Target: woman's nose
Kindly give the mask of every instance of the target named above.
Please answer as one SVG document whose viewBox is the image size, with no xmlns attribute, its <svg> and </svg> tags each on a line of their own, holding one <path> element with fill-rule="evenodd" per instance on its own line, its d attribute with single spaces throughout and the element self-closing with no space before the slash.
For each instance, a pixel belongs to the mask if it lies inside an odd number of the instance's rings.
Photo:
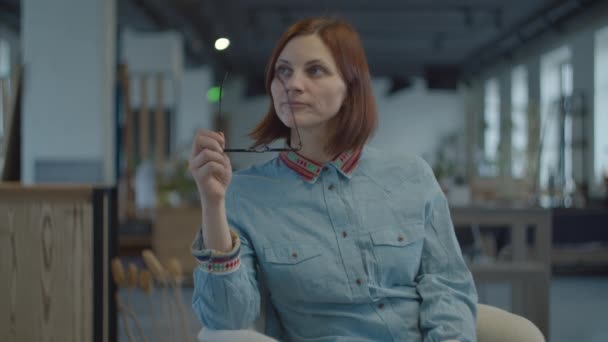
<svg viewBox="0 0 608 342">
<path fill-rule="evenodd" d="M 292 92 L 297 91 L 301 91 L 303 88 L 303 82 L 302 75 L 298 72 L 293 72 L 284 82 L 285 86 L 287 90 Z"/>
</svg>

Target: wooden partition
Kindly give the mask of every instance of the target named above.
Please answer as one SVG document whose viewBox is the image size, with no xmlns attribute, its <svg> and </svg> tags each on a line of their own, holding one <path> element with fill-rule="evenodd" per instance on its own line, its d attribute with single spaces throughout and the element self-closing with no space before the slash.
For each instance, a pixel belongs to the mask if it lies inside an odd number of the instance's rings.
<svg viewBox="0 0 608 342">
<path fill-rule="evenodd" d="M 544 335 L 549 338 L 551 258 L 552 215 L 550 209 L 532 208 L 496 208 L 468 207 L 466 208 L 452 208 L 451 212 L 455 227 L 459 229 L 473 227 L 505 227 L 509 229 L 510 235 L 510 256 L 507 260 L 499 258 L 492 262 L 487 262 L 479 264 L 473 263 L 470 268 L 477 284 L 490 283 L 501 283 L 508 284 L 511 289 L 511 308 L 514 313 L 524 316 L 537 325 Z M 533 228 L 533 238 L 529 241 L 527 232 L 529 227 Z"/>
<path fill-rule="evenodd" d="M 200 228 L 202 220 L 201 217 L 201 209 L 198 207 L 180 207 L 176 208 L 162 207 L 156 209 L 152 238 L 152 248 L 161 262 L 165 262 L 174 257 L 178 259 L 182 266 L 187 281 L 192 275 L 192 273 L 197 265 L 197 260 L 191 255 L 191 245 L 197 232 Z"/>
<path fill-rule="evenodd" d="M 113 255 L 116 242 L 115 226 L 116 222 L 115 190 L 75 186 L 38 186 L 26 187 L 16 184 L 0 183 L 0 270 L 2 277 L 0 284 L 0 341 L 11 342 L 46 341 L 79 342 L 88 341 L 101 342 L 116 341 L 116 309 L 113 301 L 115 289 L 110 278 L 109 261 Z"/>
<path fill-rule="evenodd" d="M 121 222 L 139 219 L 149 219 L 145 211 L 137 212 L 135 202 L 133 180 L 139 162 L 154 161 L 156 176 L 162 174 L 170 157 L 167 142 L 171 135 L 170 117 L 175 111 L 175 99 L 177 95 L 175 81 L 171 75 L 163 72 L 131 72 L 126 64 L 121 64 L 119 74 L 122 109 L 124 120 L 122 124 L 122 140 L 121 153 L 124 154 L 125 162 L 120 172 L 121 200 L 121 211 L 120 215 Z M 171 85 L 173 102 L 168 102 L 169 96 L 164 92 Z M 133 104 L 134 94 L 139 99 L 135 107 Z M 136 95 L 133 90 L 136 84 L 139 89 Z"/>
</svg>

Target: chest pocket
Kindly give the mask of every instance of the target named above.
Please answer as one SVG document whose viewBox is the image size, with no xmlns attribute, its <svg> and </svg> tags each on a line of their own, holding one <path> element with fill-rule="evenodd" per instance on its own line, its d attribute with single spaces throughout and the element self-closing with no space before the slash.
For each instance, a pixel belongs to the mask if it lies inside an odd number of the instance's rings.
<svg viewBox="0 0 608 342">
<path fill-rule="evenodd" d="M 271 263 L 276 264 L 294 265 L 319 256 L 322 254 L 317 245 L 299 245 L 295 244 L 293 245 L 283 245 L 264 248 L 265 260 Z"/>
<path fill-rule="evenodd" d="M 298 301 L 302 300 L 313 301 L 324 292 L 326 285 L 326 277 L 324 277 L 323 255 L 322 251 L 317 245 L 311 244 L 303 244 L 292 243 L 269 246 L 264 248 L 264 259 L 262 265 L 268 287 L 272 296 L 277 296 L 285 299 Z"/>
<path fill-rule="evenodd" d="M 410 223 L 400 227 L 385 227 L 370 233 L 374 253 L 379 271 L 377 275 L 381 284 L 388 285 L 412 285 L 420 267 L 421 257 L 424 240 L 424 225 L 421 223 Z"/>
</svg>

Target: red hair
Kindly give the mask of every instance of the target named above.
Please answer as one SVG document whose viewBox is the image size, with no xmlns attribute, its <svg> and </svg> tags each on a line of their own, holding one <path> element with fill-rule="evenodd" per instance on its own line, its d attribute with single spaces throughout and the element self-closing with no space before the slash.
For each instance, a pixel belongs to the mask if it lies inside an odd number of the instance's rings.
<svg viewBox="0 0 608 342">
<path fill-rule="evenodd" d="M 258 124 L 249 135 L 255 141 L 253 146 L 257 147 L 271 143 L 278 139 L 283 138 L 290 142 L 290 128 L 284 125 L 278 117 L 275 110 L 270 87 L 275 75 L 275 64 L 280 54 L 288 42 L 295 37 L 305 35 L 317 35 L 330 51 L 347 88 L 346 96 L 338 114 L 328 122 L 330 135 L 326 150 L 330 154 L 337 155 L 345 151 L 361 148 L 372 135 L 377 125 L 377 112 L 371 85 L 371 79 L 365 53 L 358 34 L 351 25 L 341 20 L 325 18 L 312 18 L 299 21 L 290 27 L 279 40 L 272 53 L 266 68 L 265 86 L 267 92 L 272 97 L 267 114 Z"/>
</svg>

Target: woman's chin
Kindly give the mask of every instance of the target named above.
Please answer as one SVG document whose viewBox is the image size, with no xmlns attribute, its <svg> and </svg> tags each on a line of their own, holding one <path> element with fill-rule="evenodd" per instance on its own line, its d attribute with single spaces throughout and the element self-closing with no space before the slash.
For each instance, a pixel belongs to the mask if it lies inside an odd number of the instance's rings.
<svg viewBox="0 0 608 342">
<path fill-rule="evenodd" d="M 281 117 L 281 121 L 282 121 L 284 125 L 290 128 L 295 128 L 297 123 L 298 128 L 299 127 L 300 127 L 304 124 L 301 119 L 301 118 L 298 119 L 293 117 L 290 115 L 288 116 Z"/>
<path fill-rule="evenodd" d="M 284 125 L 291 129 L 295 129 L 297 123 L 297 128 L 301 130 L 310 129 L 320 126 L 323 122 L 317 122 L 316 118 L 309 117 L 305 117 L 305 115 L 299 115 L 294 118 L 294 117 L 290 115 L 286 117 L 281 117 L 280 119 Z M 293 123 L 295 118 L 295 124 Z"/>
</svg>

